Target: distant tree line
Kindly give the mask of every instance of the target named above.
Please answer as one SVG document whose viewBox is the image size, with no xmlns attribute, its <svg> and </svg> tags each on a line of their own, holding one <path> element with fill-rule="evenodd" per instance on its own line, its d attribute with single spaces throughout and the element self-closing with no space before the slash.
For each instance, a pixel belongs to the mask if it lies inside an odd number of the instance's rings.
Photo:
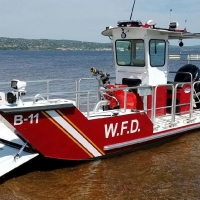
<svg viewBox="0 0 200 200">
<path fill-rule="evenodd" d="M 111 50 L 112 48 L 112 44 L 110 43 L 103 43 L 87 42 L 71 40 L 60 40 L 40 39 L 32 39 L 12 38 L 0 37 L 0 50 Z M 195 46 L 185 46 L 181 48 L 186 50 L 191 49 L 196 50 L 200 48 L 200 44 Z M 180 50 L 180 47 L 176 46 L 171 46 L 170 49 L 175 50 L 175 49 Z"/>
<path fill-rule="evenodd" d="M 0 50 L 111 50 L 112 47 L 111 43 L 101 43 L 87 42 L 68 40 L 60 40 L 40 39 L 30 39 L 12 38 L 0 37 Z"/>
</svg>

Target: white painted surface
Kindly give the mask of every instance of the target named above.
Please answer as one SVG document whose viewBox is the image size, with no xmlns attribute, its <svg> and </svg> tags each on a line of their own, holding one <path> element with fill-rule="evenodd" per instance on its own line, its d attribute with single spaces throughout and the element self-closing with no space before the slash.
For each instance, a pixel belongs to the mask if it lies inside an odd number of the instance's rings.
<svg viewBox="0 0 200 200">
<path fill-rule="evenodd" d="M 15 155 L 21 150 L 16 148 L 8 146 L 0 142 L 0 176 L 1 176 L 9 172 L 14 169 L 33 158 L 40 154 L 36 153 L 32 154 L 23 151 L 20 155 L 20 156 L 15 159 Z M 23 145 L 24 145 L 23 141 L 8 128 L 5 124 L 0 121 L 0 139 L 2 139 L 16 144 Z"/>
<path fill-rule="evenodd" d="M 3 139 L 10 142 L 16 143 L 22 145 L 24 144 L 22 140 L 16 135 L 4 124 L 0 121 L 0 139 Z"/>
<path fill-rule="evenodd" d="M 7 173 L 21 165 L 26 162 L 30 160 L 40 154 L 36 153 L 32 154 L 31 153 L 23 152 L 20 154 L 20 156 L 15 159 L 15 156 L 19 151 L 20 150 L 0 143 L 0 176 L 1 176 Z"/>
</svg>

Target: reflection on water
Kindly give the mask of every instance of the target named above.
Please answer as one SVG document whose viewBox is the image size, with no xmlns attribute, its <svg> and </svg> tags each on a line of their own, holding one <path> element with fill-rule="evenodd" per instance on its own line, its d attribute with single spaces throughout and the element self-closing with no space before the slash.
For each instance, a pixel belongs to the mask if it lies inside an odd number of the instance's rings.
<svg viewBox="0 0 200 200">
<path fill-rule="evenodd" d="M 96 161 L 77 164 L 71 164 L 45 161 L 41 159 L 36 159 L 29 164 L 23 166 L 4 177 L 0 188 L 1 200 L 24 199 L 38 199 L 36 200 L 53 199 L 103 199 L 157 199 L 200 199 L 200 192 L 199 188 L 200 182 L 200 136 L 199 131 L 194 131 L 163 145 L 106 159 Z"/>
<path fill-rule="evenodd" d="M 47 161 L 46 159 L 36 158 L 0 179 L 0 200 L 66 200 L 70 199 L 77 200 L 89 199 L 102 200 L 112 199 L 121 200 L 174 200 L 187 200 L 200 200 L 200 192 L 199 188 L 200 182 L 200 131 L 194 131 L 173 141 L 160 146 L 97 161 L 77 164 L 72 163 Z M 97 52 L 89 51 L 68 51 L 64 52 L 44 51 L 1 51 L 2 58 L 0 59 L 1 71 L 0 77 L 2 82 L 11 80 L 15 78 L 22 80 L 38 80 L 60 78 L 68 78 L 77 79 L 77 77 L 91 77 L 89 67 L 94 66 L 100 70 L 110 73 L 112 78 L 115 76 L 113 68 L 111 67 L 112 59 L 112 53 L 108 51 Z M 170 62 L 170 70 L 175 71 L 187 63 L 186 59 L 184 62 L 180 61 L 175 62 L 174 64 Z M 169 74 L 170 80 L 173 80 L 175 74 Z M 10 91 L 10 85 L 8 83 L 6 91 Z M 200 66 L 199 62 L 195 62 L 195 65 Z"/>
</svg>

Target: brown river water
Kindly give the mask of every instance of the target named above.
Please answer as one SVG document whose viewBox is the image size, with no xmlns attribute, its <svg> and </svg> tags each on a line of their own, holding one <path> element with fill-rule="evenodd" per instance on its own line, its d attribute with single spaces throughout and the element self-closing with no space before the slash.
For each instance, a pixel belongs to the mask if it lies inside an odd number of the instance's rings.
<svg viewBox="0 0 200 200">
<path fill-rule="evenodd" d="M 37 158 L 22 166 L 1 178 L 0 179 L 0 200 L 63 200 L 71 199 L 80 200 L 85 199 L 89 200 L 92 199 L 99 200 L 103 199 L 130 200 L 134 199 L 143 200 L 160 200 L 167 199 L 196 200 L 200 199 L 200 130 L 190 132 L 162 145 L 125 154 L 106 159 L 76 164 L 72 163 L 50 161 L 45 159 Z"/>
</svg>

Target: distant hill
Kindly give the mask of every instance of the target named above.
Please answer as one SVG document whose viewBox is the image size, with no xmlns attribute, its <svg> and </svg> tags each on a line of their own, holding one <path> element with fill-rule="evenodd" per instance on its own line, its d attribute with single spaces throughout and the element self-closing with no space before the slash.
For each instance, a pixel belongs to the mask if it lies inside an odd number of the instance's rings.
<svg viewBox="0 0 200 200">
<path fill-rule="evenodd" d="M 14 38 L 10 38 L 0 37 L 0 50 L 111 50 L 111 43 L 101 43 L 87 42 L 68 40 L 59 40 L 39 39 L 28 39 Z"/>
<path fill-rule="evenodd" d="M 112 48 L 112 44 L 110 43 L 102 43 L 86 42 L 71 40 L 60 40 L 40 39 L 30 39 L 12 38 L 0 37 L 0 50 L 111 50 Z M 200 45 L 195 45 L 197 46 L 185 46 L 181 49 L 188 50 L 196 50 L 200 49 Z M 170 46 L 170 49 L 180 51 L 180 47 L 178 46 L 172 46 L 174 45 Z"/>
<path fill-rule="evenodd" d="M 170 45 L 170 52 L 177 52 L 175 51 L 180 52 L 178 51 L 182 52 L 187 51 L 188 52 L 192 51 L 197 53 L 198 52 L 200 51 L 200 45 L 188 46 L 178 47 L 180 46 L 176 45 L 178 46 Z"/>
</svg>

